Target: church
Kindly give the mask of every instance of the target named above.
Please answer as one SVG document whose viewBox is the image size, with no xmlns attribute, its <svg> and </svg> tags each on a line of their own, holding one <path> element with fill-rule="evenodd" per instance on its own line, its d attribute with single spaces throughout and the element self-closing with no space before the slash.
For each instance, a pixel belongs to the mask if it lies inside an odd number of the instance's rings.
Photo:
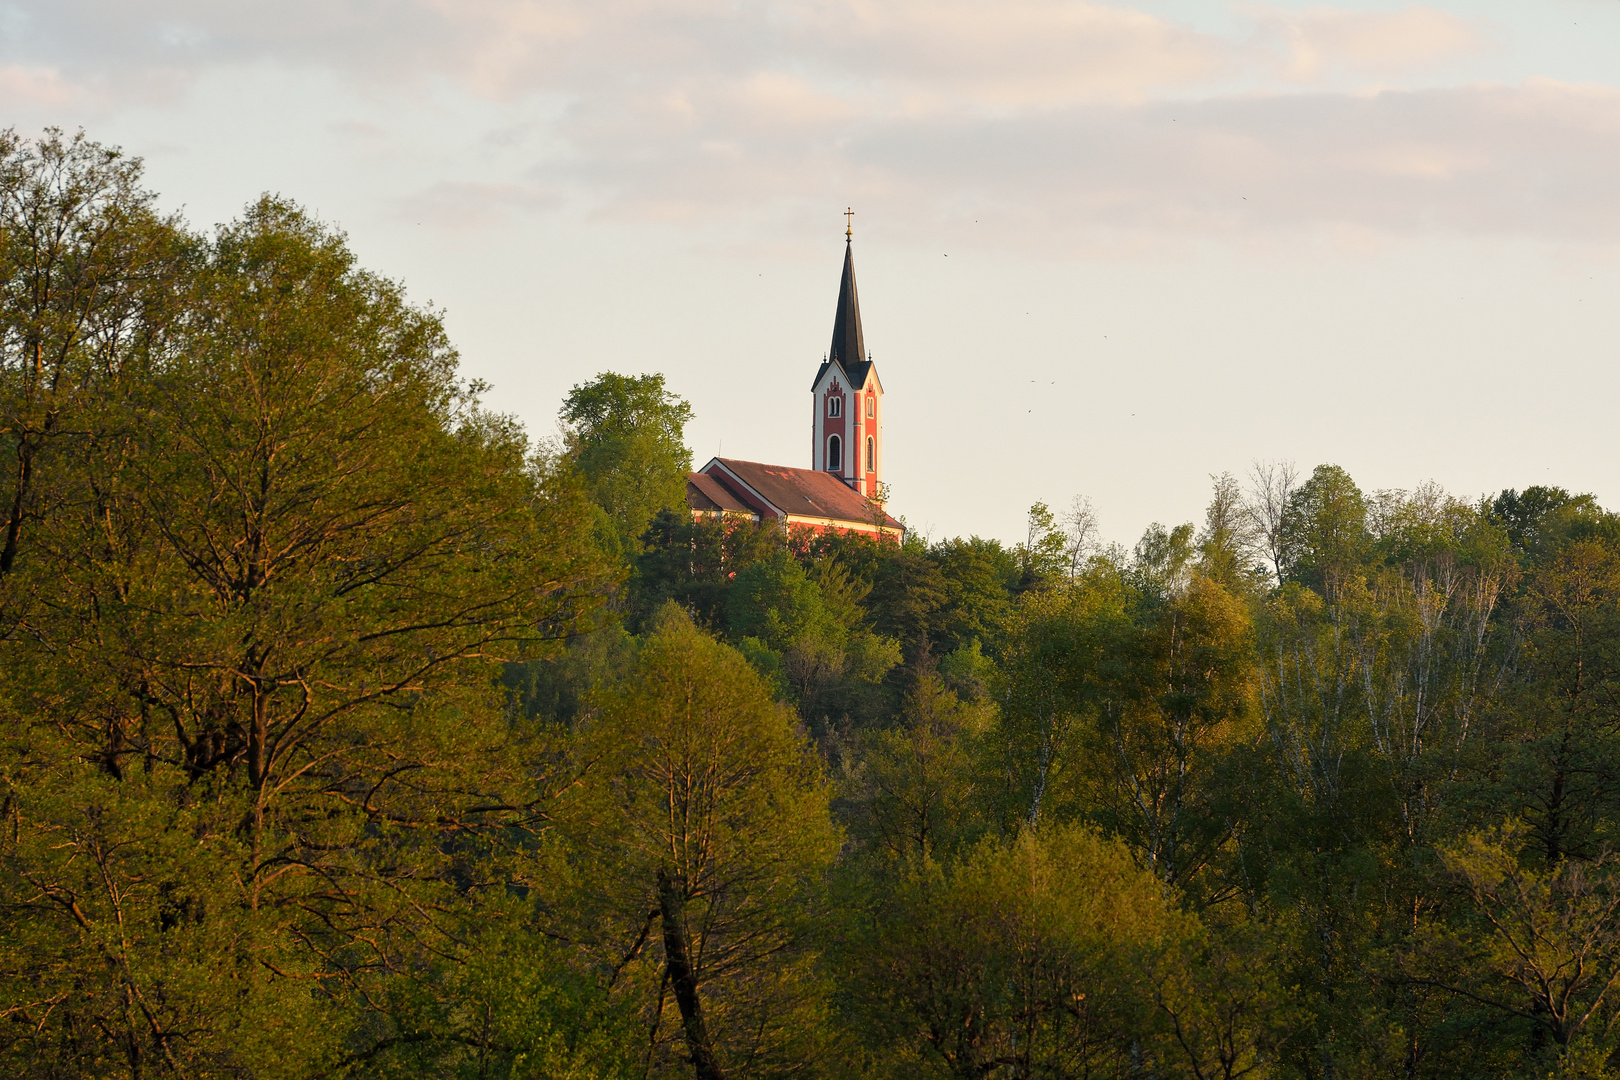
<svg viewBox="0 0 1620 1080">
<path fill-rule="evenodd" d="M 687 477 L 687 501 L 694 518 L 745 518 L 755 521 L 777 521 L 789 529 L 844 530 L 903 540 L 904 526 L 885 511 L 886 491 L 881 481 L 883 457 L 883 387 L 865 347 L 853 264 L 852 229 L 846 226 L 846 247 L 831 346 L 812 383 L 811 467 L 799 468 L 717 457 Z"/>
</svg>

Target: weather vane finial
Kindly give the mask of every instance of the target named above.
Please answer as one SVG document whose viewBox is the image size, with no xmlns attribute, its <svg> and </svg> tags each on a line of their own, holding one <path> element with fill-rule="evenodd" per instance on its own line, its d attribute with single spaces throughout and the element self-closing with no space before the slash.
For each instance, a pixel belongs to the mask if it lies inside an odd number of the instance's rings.
<svg viewBox="0 0 1620 1080">
<path fill-rule="evenodd" d="M 852 240 L 852 217 L 854 212 L 851 208 L 847 208 L 845 212 L 846 220 L 846 241 Z"/>
</svg>

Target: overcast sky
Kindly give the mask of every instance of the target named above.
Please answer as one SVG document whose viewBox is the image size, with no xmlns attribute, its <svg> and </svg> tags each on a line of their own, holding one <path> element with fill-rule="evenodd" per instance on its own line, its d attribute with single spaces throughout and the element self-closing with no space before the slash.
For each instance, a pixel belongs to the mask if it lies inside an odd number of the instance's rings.
<svg viewBox="0 0 1620 1080">
<path fill-rule="evenodd" d="M 492 383 L 488 402 L 545 436 L 569 387 L 602 371 L 661 371 L 698 413 L 689 434 L 698 465 L 714 454 L 809 466 L 809 383 L 831 336 L 846 205 L 852 205 L 866 338 L 886 388 L 885 464 L 895 512 L 929 534 L 1021 537 L 1028 504 L 1092 497 L 1106 537 L 1130 543 L 1148 522 L 1199 519 L 1212 472 L 1243 473 L 1256 458 L 1341 463 L 1369 490 L 1436 481 L 1460 495 L 1555 482 L 1620 506 L 1620 0 L 1307 4 L 1149 0 L 1134 5 L 1033 0 L 288 0 L 28 0 L 0 5 L 0 124 L 78 128 L 145 158 L 151 186 L 199 227 L 230 219 L 263 190 L 290 196 L 347 231 L 362 262 L 444 309 L 467 373 Z"/>
</svg>

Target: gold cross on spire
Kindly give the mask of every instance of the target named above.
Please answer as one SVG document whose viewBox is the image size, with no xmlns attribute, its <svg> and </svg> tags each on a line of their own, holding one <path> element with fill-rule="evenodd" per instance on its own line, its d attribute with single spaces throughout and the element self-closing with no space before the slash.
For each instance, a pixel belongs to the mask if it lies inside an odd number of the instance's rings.
<svg viewBox="0 0 1620 1080">
<path fill-rule="evenodd" d="M 851 208 L 847 208 L 844 214 L 846 217 L 846 240 L 852 239 L 852 224 L 851 220 L 854 212 Z"/>
</svg>

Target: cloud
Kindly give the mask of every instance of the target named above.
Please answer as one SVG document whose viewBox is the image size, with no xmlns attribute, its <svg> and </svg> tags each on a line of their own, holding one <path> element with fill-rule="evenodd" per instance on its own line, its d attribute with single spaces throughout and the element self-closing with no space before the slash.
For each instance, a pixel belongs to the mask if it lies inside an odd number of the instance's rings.
<svg viewBox="0 0 1620 1080">
<path fill-rule="evenodd" d="M 1541 236 L 1562 241 L 1620 240 L 1620 207 L 1609 194 L 1620 184 L 1620 91 L 1538 81 L 1520 86 L 1480 86 L 1371 94 L 1256 95 L 1134 105 L 1095 104 L 1009 117 L 879 115 L 848 123 L 813 118 L 767 130 L 731 114 L 749 110 L 718 91 L 689 99 L 693 114 L 677 129 L 650 115 L 638 126 L 618 110 L 578 116 L 567 132 L 583 152 L 552 179 L 601 194 L 603 212 L 614 216 L 722 220 L 750 213 L 780 214 L 857 199 L 898 230 L 970 238 L 972 220 L 996 220 L 995 242 L 1058 247 L 1117 242 L 1122 236 L 1191 238 L 1281 235 L 1293 230 L 1366 230 L 1383 233 Z"/>
<path fill-rule="evenodd" d="M 1087 100 L 1139 99 L 1153 92 L 1195 85 L 1233 74 L 1237 57 L 1229 43 L 1159 17 L 1119 7 L 1051 0 L 1005 0 L 992 6 L 969 0 L 827 0 L 790 7 L 794 42 L 825 71 L 837 71 L 852 84 L 878 87 L 915 104 L 941 103 L 999 110 Z"/>
<path fill-rule="evenodd" d="M 29 66 L 17 64 L 0 64 L 0 105 L 14 110 L 20 107 L 60 107 L 78 104 L 93 96 L 87 87 L 71 82 L 58 68 Z"/>
<path fill-rule="evenodd" d="M 1279 73 L 1285 80 L 1314 81 L 1336 76 L 1391 77 L 1431 71 L 1445 62 L 1484 51 L 1491 44 L 1488 28 L 1481 20 L 1468 20 L 1426 7 L 1411 7 L 1395 12 L 1367 12 L 1327 9 L 1288 13 L 1267 8 L 1250 9 L 1256 24 L 1256 41 L 1264 48 L 1273 50 L 1281 62 Z"/>
<path fill-rule="evenodd" d="M 1494 46 L 1491 26 L 1420 5 L 1394 11 L 1241 9 L 1238 31 L 1222 36 L 1126 6 L 1070 0 L 770 0 L 284 0 L 276 5 L 206 0 L 30 0 L 26 18 L 0 26 L 11 55 L 44 58 L 50 66 L 0 68 L 0 94 L 69 97 L 89 81 L 130 92 L 254 64 L 339 73 L 368 102 L 385 104 L 423 129 L 434 121 L 401 101 L 448 91 L 487 104 L 503 134 L 502 176 L 481 175 L 472 153 L 461 177 L 434 177 L 399 206 L 405 218 L 474 229 L 571 201 L 616 219 L 734 222 L 820 214 L 855 200 L 899 232 L 972 238 L 969 222 L 995 217 L 992 243 L 1055 247 L 1281 235 L 1304 229 L 1379 234 L 1426 232 L 1620 240 L 1620 211 L 1609 196 L 1620 176 L 1620 92 L 1545 81 L 1511 85 L 1435 85 L 1448 66 Z M 550 102 L 541 120 L 511 121 L 541 95 Z"/>
<path fill-rule="evenodd" d="M 456 230 L 487 229 L 507 223 L 515 216 L 553 208 L 561 202 L 557 193 L 535 185 L 477 182 L 440 182 L 401 199 L 394 215 L 398 220 Z"/>
<path fill-rule="evenodd" d="M 1480 46 L 1481 30 L 1472 23 L 1421 6 L 1383 14 L 1320 9 L 1295 15 L 1260 7 L 1249 12 L 1249 33 L 1226 39 L 1126 6 L 1069 0 L 788 0 L 740 5 L 726 0 L 280 0 L 275 5 L 231 0 L 28 0 L 17 8 L 26 16 L 0 26 L 0 43 L 14 57 L 49 55 L 59 65 L 132 80 L 141 69 L 190 70 L 259 61 L 341 70 L 366 83 L 395 86 L 437 77 L 496 99 L 533 92 L 590 92 L 612 86 L 641 87 L 700 71 L 731 78 L 762 70 L 807 79 L 835 92 L 873 91 L 914 104 L 1003 109 L 1100 100 L 1139 100 L 1154 94 L 1281 72 L 1296 80 L 1327 71 L 1383 75 L 1405 72 Z"/>
</svg>

